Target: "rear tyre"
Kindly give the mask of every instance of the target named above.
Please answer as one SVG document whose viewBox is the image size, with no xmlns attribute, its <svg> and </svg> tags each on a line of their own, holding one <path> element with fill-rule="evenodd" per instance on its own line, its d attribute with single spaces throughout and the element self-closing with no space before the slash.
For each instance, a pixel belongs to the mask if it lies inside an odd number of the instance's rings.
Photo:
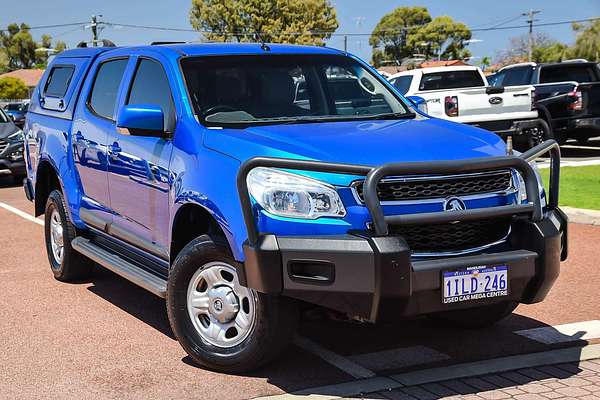
<svg viewBox="0 0 600 400">
<path fill-rule="evenodd" d="M 71 246 L 71 242 L 76 236 L 75 228 L 71 223 L 68 215 L 66 212 L 64 199 L 62 194 L 59 190 L 55 190 L 50 193 L 46 204 L 45 215 L 45 236 L 47 252 L 50 265 L 55 278 L 60 281 L 75 281 L 88 278 L 91 274 L 94 263 L 89 259 L 74 250 Z"/>
<path fill-rule="evenodd" d="M 490 326 L 505 318 L 512 313 L 519 303 L 514 302 L 507 302 L 478 307 L 470 309 L 458 310 L 447 312 L 428 315 L 431 320 L 444 325 L 451 325 L 457 327 L 471 329 L 478 329 Z"/>
<path fill-rule="evenodd" d="M 203 367 L 221 372 L 232 373 L 239 373 L 255 369 L 274 359 L 289 343 L 295 330 L 298 319 L 298 312 L 295 302 L 284 297 L 267 295 L 241 286 L 236 271 L 236 263 L 224 242 L 204 235 L 190 242 L 180 253 L 174 262 L 170 272 L 167 290 L 167 309 L 170 323 L 176 338 L 195 363 Z"/>
</svg>

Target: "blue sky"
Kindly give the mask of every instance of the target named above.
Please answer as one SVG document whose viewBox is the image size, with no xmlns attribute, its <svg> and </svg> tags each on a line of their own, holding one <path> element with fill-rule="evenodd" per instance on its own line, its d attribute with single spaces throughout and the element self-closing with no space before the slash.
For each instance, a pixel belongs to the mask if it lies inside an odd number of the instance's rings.
<svg viewBox="0 0 600 400">
<path fill-rule="evenodd" d="M 453 0 L 426 0 L 411 2 L 387 0 L 332 0 L 336 7 L 340 24 L 337 33 L 370 33 L 381 17 L 398 6 L 427 6 L 432 16 L 448 15 L 467 24 L 470 28 L 487 27 L 515 18 L 530 8 L 542 10 L 537 16 L 540 23 L 596 17 L 600 17 L 600 0 Z M 104 0 L 97 2 L 82 0 L 23 0 L 10 2 L 0 13 L 0 28 L 12 22 L 25 22 L 32 26 L 77 22 L 89 20 L 91 14 L 103 14 L 103 20 L 118 23 L 186 28 L 191 28 L 188 16 L 191 0 L 150 1 L 146 0 Z M 169 32 L 124 28 L 107 28 L 100 35 L 112 40 L 118 45 L 144 44 L 159 40 L 198 40 L 198 35 L 192 32 Z M 526 34 L 527 29 L 517 29 L 474 33 L 473 37 L 483 41 L 468 46 L 475 57 L 493 56 L 507 47 L 511 37 Z M 32 31 L 37 38 L 43 33 L 48 33 L 72 47 L 81 40 L 89 40 L 91 33 L 81 27 L 62 27 Z M 535 28 L 562 42 L 572 43 L 575 37 L 569 25 Z M 367 36 L 348 37 L 348 50 L 368 60 L 371 54 Z M 343 38 L 338 36 L 331 39 L 328 43 L 331 47 L 343 48 Z M 504 26 L 524 25 L 525 18 L 518 18 Z"/>
</svg>

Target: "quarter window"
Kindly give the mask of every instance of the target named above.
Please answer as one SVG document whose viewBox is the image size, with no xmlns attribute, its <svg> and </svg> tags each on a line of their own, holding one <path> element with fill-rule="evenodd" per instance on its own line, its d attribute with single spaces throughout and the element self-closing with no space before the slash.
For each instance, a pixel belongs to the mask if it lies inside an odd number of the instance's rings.
<svg viewBox="0 0 600 400">
<path fill-rule="evenodd" d="M 44 88 L 44 94 L 49 96 L 56 97 L 63 97 L 66 93 L 70 83 L 72 76 L 74 72 L 74 68 L 71 64 L 70 66 L 59 66 L 53 67 L 50 72 Z"/>
<path fill-rule="evenodd" d="M 99 67 L 89 99 L 89 106 L 98 115 L 112 120 L 113 118 L 117 98 L 120 85 L 128 60 L 126 59 L 118 59 L 105 62 Z"/>
<path fill-rule="evenodd" d="M 131 88 L 127 104 L 147 104 L 160 106 L 163 112 L 164 116 L 165 131 L 172 126 L 174 115 L 174 107 L 169 84 L 165 73 L 161 65 L 157 62 L 146 59 L 141 59 L 138 65 L 137 70 Z"/>
</svg>

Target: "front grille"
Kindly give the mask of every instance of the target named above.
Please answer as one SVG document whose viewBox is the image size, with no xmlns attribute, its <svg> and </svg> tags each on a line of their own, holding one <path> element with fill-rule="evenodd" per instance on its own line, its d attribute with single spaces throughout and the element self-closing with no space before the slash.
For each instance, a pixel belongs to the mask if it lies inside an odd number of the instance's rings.
<svg viewBox="0 0 600 400">
<path fill-rule="evenodd" d="M 6 142 L 2 140 L 0 140 L 0 154 L 4 152 L 8 146 L 9 144 Z"/>
<path fill-rule="evenodd" d="M 395 178 L 382 180 L 377 187 L 380 201 L 399 201 L 444 198 L 451 196 L 458 196 L 473 195 L 497 192 L 502 192 L 510 190 L 512 186 L 512 179 L 510 171 L 496 171 L 491 173 L 468 174 L 452 176 L 405 178 Z M 364 202 L 363 191 L 363 181 L 355 183 L 354 187 L 361 202 Z"/>
<path fill-rule="evenodd" d="M 432 253 L 455 252 L 478 248 L 484 246 L 500 241 L 508 235 L 510 228 L 510 219 L 493 219 L 495 220 L 467 221 L 435 225 L 395 226 L 390 226 L 391 233 L 403 236 L 410 248 L 415 253 Z"/>
</svg>

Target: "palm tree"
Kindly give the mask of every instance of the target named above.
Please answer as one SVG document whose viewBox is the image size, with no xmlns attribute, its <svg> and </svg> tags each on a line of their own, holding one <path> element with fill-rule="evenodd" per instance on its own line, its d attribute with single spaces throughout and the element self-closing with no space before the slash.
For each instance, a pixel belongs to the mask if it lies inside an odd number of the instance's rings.
<svg viewBox="0 0 600 400">
<path fill-rule="evenodd" d="M 483 71 L 485 71 L 485 69 L 491 65 L 491 59 L 489 56 L 485 56 L 481 59 L 480 64 L 481 66 Z"/>
</svg>

